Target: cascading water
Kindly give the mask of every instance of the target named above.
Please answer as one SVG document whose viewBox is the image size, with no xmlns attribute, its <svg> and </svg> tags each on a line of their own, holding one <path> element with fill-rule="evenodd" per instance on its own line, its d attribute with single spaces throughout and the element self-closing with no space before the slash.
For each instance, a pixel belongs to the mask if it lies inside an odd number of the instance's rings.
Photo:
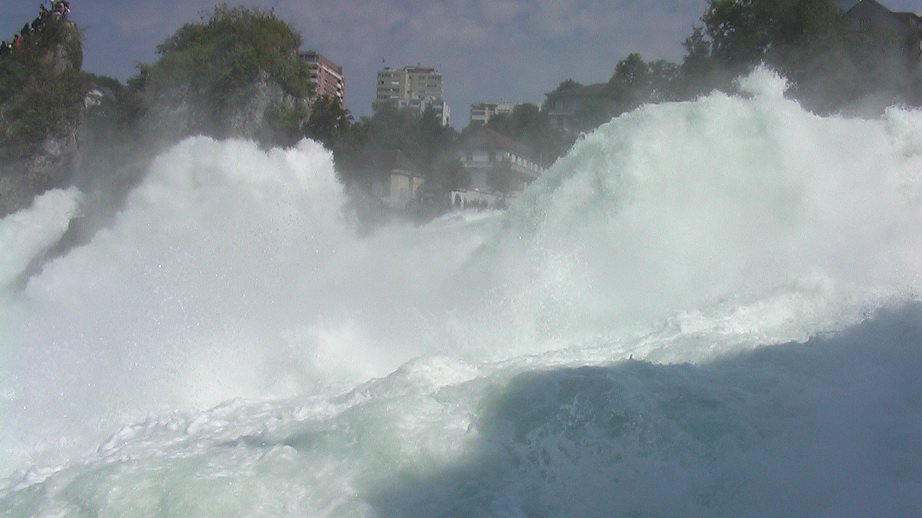
<svg viewBox="0 0 922 518">
<path fill-rule="evenodd" d="M 588 134 L 505 213 L 455 214 L 420 228 L 390 227 L 367 239 L 354 236 L 329 154 L 312 142 L 266 153 L 248 142 L 191 138 L 159 157 L 111 226 L 28 277 L 29 265 L 59 238 L 81 203 L 77 191 L 47 193 L 29 209 L 0 221 L 0 478 L 0 515 L 638 515 L 907 515 L 922 507 L 922 309 L 917 300 L 922 281 L 922 136 L 922 113 L 894 108 L 878 121 L 814 116 L 783 97 L 784 80 L 761 68 L 741 82 L 743 97 L 716 93 L 694 102 L 645 106 Z"/>
</svg>

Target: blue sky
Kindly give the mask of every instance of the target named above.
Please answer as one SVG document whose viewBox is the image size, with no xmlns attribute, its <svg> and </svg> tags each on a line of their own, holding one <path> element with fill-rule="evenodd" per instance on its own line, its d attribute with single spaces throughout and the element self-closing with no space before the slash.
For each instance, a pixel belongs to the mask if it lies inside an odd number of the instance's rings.
<svg viewBox="0 0 922 518">
<path fill-rule="evenodd" d="M 446 98 L 451 108 L 454 127 L 467 125 L 469 104 L 480 101 L 542 102 L 543 94 L 568 77 L 586 83 L 608 80 L 615 63 L 631 52 L 638 52 L 646 59 L 680 60 L 683 52 L 681 45 L 704 9 L 707 0 L 308 0 L 253 0 L 228 3 L 272 9 L 302 34 L 305 49 L 318 50 L 345 68 L 347 107 L 357 116 L 370 114 L 376 73 L 382 66 L 427 65 L 440 68 L 446 81 Z M 213 0 L 160 1 L 120 0 L 71 0 L 72 18 L 85 31 L 85 70 L 125 80 L 135 73 L 135 64 L 155 61 L 155 47 L 184 23 L 198 20 L 217 3 Z M 7 39 L 38 12 L 39 0 L 0 0 L 0 38 Z M 922 7 L 922 0 L 884 0 L 893 10 L 916 10 Z"/>
</svg>

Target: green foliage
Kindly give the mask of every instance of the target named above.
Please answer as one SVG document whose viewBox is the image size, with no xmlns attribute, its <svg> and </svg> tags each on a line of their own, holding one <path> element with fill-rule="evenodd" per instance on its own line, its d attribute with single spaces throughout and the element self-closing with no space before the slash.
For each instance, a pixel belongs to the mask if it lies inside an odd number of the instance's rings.
<svg viewBox="0 0 922 518">
<path fill-rule="evenodd" d="M 635 109 L 646 102 L 658 102 L 681 99 L 680 89 L 677 83 L 681 74 L 681 68 L 677 64 L 664 60 L 658 60 L 647 63 L 636 53 L 632 53 L 616 65 L 614 73 L 608 83 L 608 93 L 614 104 L 612 108 L 616 115 Z"/>
<path fill-rule="evenodd" d="M 89 77 L 78 69 L 82 58 L 81 36 L 74 26 L 64 20 L 48 19 L 42 31 L 28 35 L 20 49 L 0 59 L 0 149 L 0 160 L 13 160 L 31 155 L 36 149 L 36 145 L 49 136 L 61 136 L 75 131 L 83 113 L 83 102 L 89 83 Z"/>
<path fill-rule="evenodd" d="M 317 98 L 311 106 L 311 113 L 305 128 L 305 135 L 310 138 L 322 143 L 330 149 L 337 147 L 346 140 L 353 119 L 349 111 L 343 107 L 339 99 L 324 95 Z"/>
<path fill-rule="evenodd" d="M 471 180 L 469 173 L 464 167 L 459 158 L 454 153 L 446 152 L 441 155 L 430 165 L 429 169 L 430 175 L 427 182 L 433 185 L 441 187 L 444 191 L 458 190 L 466 188 L 470 186 Z"/>
<path fill-rule="evenodd" d="M 356 135 L 361 147 L 368 149 L 398 149 L 402 151 L 412 160 L 416 161 L 423 156 L 422 146 L 416 138 L 419 119 L 417 115 L 409 110 L 400 110 L 388 105 L 383 105 L 376 110 L 371 118 L 362 118 L 355 126 Z"/>
<path fill-rule="evenodd" d="M 753 0 L 711 0 L 707 9 L 701 18 L 707 34 L 710 39 L 712 56 L 728 66 L 747 66 L 753 62 L 759 60 L 768 43 L 766 35 L 759 27 L 760 22 L 757 18 L 757 13 L 752 8 Z"/>
<path fill-rule="evenodd" d="M 682 94 L 677 84 L 681 77 L 681 67 L 678 65 L 669 61 L 661 59 L 647 63 L 648 71 L 649 84 L 651 91 L 647 101 L 654 102 L 661 102 L 665 101 L 678 100 L 682 98 Z"/>
<path fill-rule="evenodd" d="M 282 87 L 284 93 L 299 99 L 306 99 L 312 92 L 309 65 L 297 57 L 302 38 L 288 25 L 271 12 L 219 4 L 208 19 L 184 25 L 156 48 L 160 58 L 154 65 L 140 67 L 139 76 L 129 81 L 129 87 L 145 96 L 155 95 L 159 92 L 169 92 L 179 85 L 190 87 L 192 95 L 207 102 L 213 125 L 219 129 L 227 112 L 246 103 L 254 93 L 254 86 L 262 76 Z M 283 133 L 289 133 L 296 108 L 267 114 Z"/>
<path fill-rule="evenodd" d="M 832 0 L 711 0 L 701 19 L 712 44 L 712 56 L 724 65 L 734 69 L 751 66 L 763 60 L 774 65 L 784 64 L 809 47 L 811 43 L 829 33 L 842 28 L 842 13 Z"/>
<path fill-rule="evenodd" d="M 415 129 L 415 139 L 419 142 L 421 154 L 413 158 L 425 166 L 429 166 L 443 153 L 452 146 L 458 136 L 457 132 L 449 126 L 444 126 L 434 110 L 429 108 L 421 114 Z"/>
<path fill-rule="evenodd" d="M 558 129 L 554 127 L 547 112 L 542 110 L 534 104 L 526 103 L 515 106 L 511 114 L 503 114 L 492 116 L 487 126 L 498 132 L 525 144 L 535 160 L 546 164 L 551 163 L 564 153 L 569 146 L 569 142 L 565 135 Z"/>
<path fill-rule="evenodd" d="M 652 88 L 650 68 L 637 53 L 631 53 L 624 59 L 617 63 L 614 73 L 608 83 L 609 94 L 615 105 L 609 107 L 607 111 L 619 113 L 633 110 L 650 99 L 652 92 Z M 593 109 L 602 109 L 601 105 L 596 107 L 584 105 L 584 108 Z"/>
<path fill-rule="evenodd" d="M 398 109 L 388 105 L 381 105 L 371 118 L 364 118 L 355 124 L 352 133 L 355 144 L 355 152 L 359 154 L 366 149 L 398 149 L 404 152 L 410 160 L 421 166 L 426 167 L 433 163 L 456 139 L 456 133 L 451 127 L 443 126 L 433 111 L 427 110 L 422 115 L 412 110 Z"/>
<path fill-rule="evenodd" d="M 270 134 L 262 136 L 263 140 L 275 143 L 284 146 L 290 146 L 299 140 L 304 134 L 304 122 L 311 115 L 305 103 L 299 102 L 289 106 L 275 103 L 267 108 L 264 115 Z"/>
<path fill-rule="evenodd" d="M 560 93 L 579 89 L 585 86 L 571 78 L 568 78 L 560 83 L 556 89 L 550 93 Z"/>
<path fill-rule="evenodd" d="M 240 7 L 229 7 L 225 4 L 219 4 L 209 19 L 197 24 L 186 24 L 156 48 L 161 58 L 154 71 L 166 74 L 168 79 L 187 82 L 210 93 L 226 93 L 250 84 L 260 71 L 265 71 L 290 94 L 299 97 L 307 97 L 310 93 L 309 66 L 296 57 L 302 39 L 291 27 L 271 13 Z"/>
<path fill-rule="evenodd" d="M 891 102 L 900 101 L 914 103 L 922 101 L 917 85 L 922 78 L 918 64 L 918 46 L 920 31 L 914 30 L 908 35 L 886 30 L 860 32 L 848 26 L 844 14 L 832 0 L 710 0 L 702 18 L 703 27 L 697 28 L 685 42 L 686 54 L 682 69 L 685 95 L 692 95 L 713 88 L 725 88 L 731 78 L 760 63 L 765 63 L 785 75 L 793 84 L 792 94 L 809 108 L 825 112 L 835 111 L 869 97 L 881 97 Z"/>
<path fill-rule="evenodd" d="M 611 82 L 629 88 L 642 89 L 649 86 L 650 76 L 650 71 L 648 66 L 637 53 L 631 53 L 624 59 L 617 63 Z"/>
<path fill-rule="evenodd" d="M 575 130 L 582 132 L 588 132 L 609 121 L 616 116 L 637 106 L 634 103 L 628 104 L 626 99 L 614 99 L 609 95 L 596 95 L 598 96 L 586 97 L 575 113 Z"/>
<path fill-rule="evenodd" d="M 722 78 L 718 72 L 718 66 L 711 55 L 711 42 L 708 38 L 703 27 L 695 27 L 692 33 L 683 42 L 683 46 L 686 52 L 676 81 L 673 85 L 673 90 L 679 98 L 692 98 L 706 93 L 717 85 L 729 83 L 729 73 Z"/>
</svg>

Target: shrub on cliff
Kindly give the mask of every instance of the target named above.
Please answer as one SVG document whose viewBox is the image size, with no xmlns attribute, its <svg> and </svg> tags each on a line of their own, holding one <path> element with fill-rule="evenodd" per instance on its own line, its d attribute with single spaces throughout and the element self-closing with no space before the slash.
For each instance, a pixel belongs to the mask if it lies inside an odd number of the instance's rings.
<svg viewBox="0 0 922 518">
<path fill-rule="evenodd" d="M 271 12 L 219 4 L 207 19 L 184 25 L 156 48 L 160 59 L 152 65 L 140 67 L 140 75 L 128 83 L 132 89 L 140 94 L 148 108 L 164 98 L 177 97 L 174 93 L 180 90 L 179 101 L 196 103 L 196 111 L 191 130 L 219 136 L 233 135 L 231 119 L 240 115 L 240 110 L 253 100 L 260 83 L 276 85 L 281 91 L 281 97 L 290 101 L 306 100 L 312 90 L 309 66 L 297 57 L 302 38 L 287 24 L 280 20 Z M 307 112 L 296 102 L 281 103 L 276 98 L 272 103 L 272 115 L 262 122 L 272 127 L 277 121 L 285 121 L 278 130 L 284 134 L 292 122 L 285 116 L 304 117 Z M 287 109 L 293 113 L 279 113 Z"/>
<path fill-rule="evenodd" d="M 81 36 L 75 26 L 65 20 L 49 18 L 41 31 L 28 35 L 23 44 L 17 51 L 0 58 L 0 160 L 7 162 L 25 158 L 34 153 L 46 138 L 73 134 L 83 115 L 83 103 L 88 85 L 87 76 L 80 71 L 82 56 Z"/>
</svg>

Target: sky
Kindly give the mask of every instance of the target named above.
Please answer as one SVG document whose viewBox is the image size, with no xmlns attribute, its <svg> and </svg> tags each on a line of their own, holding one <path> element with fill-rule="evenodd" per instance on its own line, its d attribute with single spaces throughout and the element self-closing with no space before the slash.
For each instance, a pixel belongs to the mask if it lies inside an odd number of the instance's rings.
<svg viewBox="0 0 922 518">
<path fill-rule="evenodd" d="M 538 104 L 563 80 L 570 78 L 586 84 L 607 81 L 616 63 L 634 51 L 646 60 L 663 59 L 679 62 L 683 54 L 682 41 L 691 33 L 708 0 L 246 0 L 227 3 L 271 9 L 303 36 L 303 50 L 317 50 L 343 67 L 346 78 L 346 106 L 356 117 L 370 115 L 377 71 L 386 66 L 422 65 L 435 67 L 443 73 L 446 100 L 452 111 L 452 125 L 460 129 L 468 124 L 470 104 L 483 101 L 530 102 Z M 84 70 L 125 80 L 136 73 L 136 64 L 156 61 L 155 47 L 185 23 L 196 22 L 211 12 L 216 0 L 71 0 L 72 18 L 84 32 Z M 38 13 L 39 0 L 0 0 L 0 38 L 8 39 Z M 883 0 L 884 4 L 896 11 L 919 11 L 922 0 Z"/>
</svg>

